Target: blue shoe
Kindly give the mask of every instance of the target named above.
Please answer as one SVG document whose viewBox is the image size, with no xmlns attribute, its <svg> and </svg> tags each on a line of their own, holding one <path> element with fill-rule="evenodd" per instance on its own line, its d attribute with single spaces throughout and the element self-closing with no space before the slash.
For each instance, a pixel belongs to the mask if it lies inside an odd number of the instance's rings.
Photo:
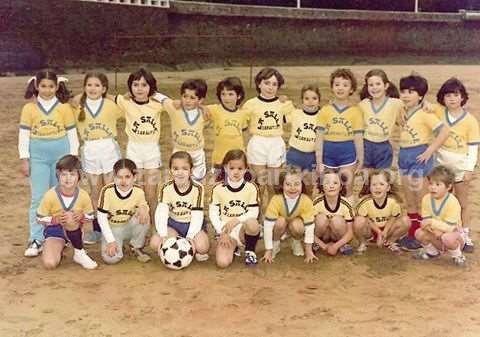
<svg viewBox="0 0 480 337">
<path fill-rule="evenodd" d="M 253 266 L 257 264 L 258 263 L 256 255 L 253 251 L 245 251 L 245 264 L 248 266 Z"/>
<path fill-rule="evenodd" d="M 83 240 L 84 244 L 91 245 L 95 244 L 100 240 L 102 236 L 101 232 L 95 231 L 92 231 L 85 233 Z"/>
<path fill-rule="evenodd" d="M 409 238 L 410 237 L 406 236 L 401 239 L 397 241 L 397 242 L 402 250 L 411 251 L 417 250 L 421 248 L 423 246 L 417 240 Z"/>
<path fill-rule="evenodd" d="M 353 248 L 348 244 L 346 244 L 339 249 L 339 250 L 341 254 L 348 256 L 353 255 Z"/>
</svg>

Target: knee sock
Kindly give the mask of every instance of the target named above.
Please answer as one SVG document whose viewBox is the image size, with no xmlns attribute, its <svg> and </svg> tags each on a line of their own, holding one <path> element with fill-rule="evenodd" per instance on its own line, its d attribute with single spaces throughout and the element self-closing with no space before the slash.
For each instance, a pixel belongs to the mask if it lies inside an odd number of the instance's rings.
<svg viewBox="0 0 480 337">
<path fill-rule="evenodd" d="M 97 218 L 94 218 L 92 222 L 93 230 L 93 231 L 97 232 L 101 232 L 101 229 L 98 222 Z"/>
<path fill-rule="evenodd" d="M 245 233 L 245 251 L 248 251 L 255 252 L 256 245 L 259 238 L 259 234 L 253 235 L 249 235 Z"/>
<path fill-rule="evenodd" d="M 79 229 L 72 231 L 66 231 L 66 233 L 67 237 L 72 244 L 72 245 L 75 249 L 79 249 L 79 250 L 83 249 L 83 247 L 82 232 L 80 228 Z"/>
<path fill-rule="evenodd" d="M 420 228 L 421 216 L 417 213 L 408 213 L 408 217 L 409 217 L 411 223 L 410 227 L 408 231 L 408 237 L 412 239 L 415 239 L 415 234 L 416 230 Z"/>
</svg>

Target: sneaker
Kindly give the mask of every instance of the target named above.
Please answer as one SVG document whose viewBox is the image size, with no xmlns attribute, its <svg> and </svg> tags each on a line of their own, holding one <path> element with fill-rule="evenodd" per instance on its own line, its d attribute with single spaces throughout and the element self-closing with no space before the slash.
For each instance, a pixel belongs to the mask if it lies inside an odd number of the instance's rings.
<svg viewBox="0 0 480 337">
<path fill-rule="evenodd" d="M 237 246 L 234 251 L 234 256 L 241 257 L 242 253 L 241 254 L 241 249 Z"/>
<path fill-rule="evenodd" d="M 401 239 L 397 241 L 397 242 L 402 250 L 411 251 L 420 249 L 422 247 L 420 243 L 417 240 L 409 238 L 410 237 L 406 236 Z"/>
<path fill-rule="evenodd" d="M 340 248 L 339 251 L 342 255 L 344 255 L 349 256 L 353 254 L 353 248 L 348 244 L 346 244 Z"/>
<path fill-rule="evenodd" d="M 203 262 L 208 260 L 209 259 L 209 255 L 208 254 L 204 254 L 196 253 L 195 255 L 195 259 L 200 262 Z"/>
<path fill-rule="evenodd" d="M 465 246 L 464 244 L 463 251 L 466 253 L 473 253 L 474 249 L 474 244 L 469 234 L 470 231 L 469 228 L 464 228 L 463 231 L 463 237 L 465 241 Z"/>
<path fill-rule="evenodd" d="M 252 251 L 245 251 L 245 264 L 249 266 L 252 266 L 257 264 L 258 263 L 256 253 Z"/>
<path fill-rule="evenodd" d="M 452 256 L 453 263 L 458 266 L 460 267 L 464 267 L 466 264 L 466 257 L 463 255 L 459 255 L 461 256 L 453 257 Z"/>
<path fill-rule="evenodd" d="M 143 248 L 138 248 L 130 247 L 131 253 L 136 257 L 139 262 L 145 263 L 150 261 L 151 259 L 151 257 L 143 251 Z"/>
<path fill-rule="evenodd" d="M 414 259 L 421 260 L 429 260 L 433 258 L 439 257 L 441 255 L 439 254 L 434 255 L 427 253 L 425 249 L 421 249 L 414 255 L 413 256 Z"/>
<path fill-rule="evenodd" d="M 361 254 L 364 253 L 367 249 L 367 244 L 364 242 L 362 242 L 357 249 L 357 252 Z"/>
<path fill-rule="evenodd" d="M 99 241 L 100 241 L 102 236 L 101 232 L 95 231 L 90 231 L 86 233 L 85 232 L 83 240 L 84 244 L 91 245 L 95 244 Z"/>
<path fill-rule="evenodd" d="M 321 248 L 320 247 L 317 243 L 313 243 L 312 245 L 312 249 L 313 253 L 317 253 Z"/>
<path fill-rule="evenodd" d="M 280 247 L 281 242 L 278 239 L 277 241 L 273 241 L 272 256 L 272 258 L 275 258 L 278 253 L 279 253 L 281 248 Z"/>
<path fill-rule="evenodd" d="M 300 240 L 297 240 L 292 238 L 291 242 L 291 246 L 292 252 L 294 256 L 304 256 L 304 251 L 303 246 Z"/>
<path fill-rule="evenodd" d="M 399 253 L 401 250 L 399 244 L 395 242 L 392 243 L 389 243 L 389 244 L 385 246 L 392 251 L 394 253 Z"/>
<path fill-rule="evenodd" d="M 42 252 L 43 248 L 43 243 L 39 241 L 34 239 L 33 241 L 29 242 L 29 244 L 27 248 L 24 253 L 24 256 L 29 257 L 35 257 L 39 255 Z"/>
<path fill-rule="evenodd" d="M 94 269 L 98 266 L 96 262 L 89 257 L 84 249 L 78 250 L 80 249 L 74 249 L 73 261 L 79 264 L 84 268 L 87 269 Z"/>
</svg>

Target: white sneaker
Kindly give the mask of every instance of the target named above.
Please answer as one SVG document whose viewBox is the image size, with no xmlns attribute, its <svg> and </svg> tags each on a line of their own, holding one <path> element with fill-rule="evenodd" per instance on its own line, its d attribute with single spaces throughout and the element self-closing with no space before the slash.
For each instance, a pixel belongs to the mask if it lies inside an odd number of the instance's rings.
<svg viewBox="0 0 480 337">
<path fill-rule="evenodd" d="M 291 246 L 292 252 L 294 256 L 304 256 L 304 251 L 302 243 L 300 240 L 297 240 L 292 238 L 291 242 Z"/>
<path fill-rule="evenodd" d="M 281 249 L 280 244 L 281 244 L 280 240 L 277 240 L 273 241 L 272 258 L 275 258 L 278 253 L 279 253 Z"/>
<path fill-rule="evenodd" d="M 74 249 L 74 253 L 73 258 L 74 262 L 78 263 L 79 264 L 86 269 L 94 269 L 98 266 L 96 262 L 89 257 L 84 249 L 78 250 L 80 249 Z"/>
<path fill-rule="evenodd" d="M 209 259 L 209 255 L 208 254 L 204 254 L 196 253 L 195 255 L 195 259 L 200 262 L 203 262 L 208 260 Z"/>
<path fill-rule="evenodd" d="M 357 252 L 361 254 L 362 253 L 364 253 L 367 249 L 367 244 L 364 242 L 362 242 L 357 249 Z"/>
<path fill-rule="evenodd" d="M 43 248 L 43 243 L 42 243 L 39 241 L 34 239 L 34 240 L 30 242 L 27 248 L 24 253 L 24 256 L 29 257 L 35 257 L 37 256 L 42 252 Z"/>
</svg>

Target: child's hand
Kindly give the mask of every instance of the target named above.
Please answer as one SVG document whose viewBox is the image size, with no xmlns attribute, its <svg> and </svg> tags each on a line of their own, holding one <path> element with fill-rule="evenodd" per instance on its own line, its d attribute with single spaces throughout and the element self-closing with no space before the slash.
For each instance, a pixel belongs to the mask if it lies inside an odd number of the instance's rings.
<svg viewBox="0 0 480 337">
<path fill-rule="evenodd" d="M 325 165 L 324 167 L 323 163 L 318 163 L 316 166 L 316 168 L 317 174 L 321 176 L 323 173 L 325 169 Z"/>
<path fill-rule="evenodd" d="M 304 262 L 308 264 L 312 263 L 317 260 L 318 260 L 318 257 L 316 256 L 315 255 L 311 249 L 310 247 L 310 249 L 306 249 L 306 255 L 304 261 Z"/>
<path fill-rule="evenodd" d="M 79 225 L 84 222 L 85 216 L 82 210 L 78 210 L 78 209 L 76 210 L 72 210 L 73 215 L 73 219 L 77 225 Z"/>
<path fill-rule="evenodd" d="M 82 95 L 83 94 L 80 94 L 76 95 L 71 99 L 69 103 L 70 103 L 70 104 L 73 108 L 77 108 L 80 107 L 80 103 Z"/>
<path fill-rule="evenodd" d="M 236 225 L 240 223 L 238 219 L 239 218 L 233 218 L 226 223 L 223 228 L 223 232 L 229 234 L 233 229 Z"/>
<path fill-rule="evenodd" d="M 145 207 L 140 207 L 137 211 L 137 215 L 139 223 L 142 224 L 149 224 L 150 222 L 150 218 L 148 209 Z"/>
<path fill-rule="evenodd" d="M 123 96 L 126 100 L 128 100 L 132 99 L 132 96 L 130 92 L 126 92 Z"/>
<path fill-rule="evenodd" d="M 63 210 L 61 214 L 56 216 L 57 223 L 65 227 L 67 224 L 68 219 L 67 215 L 68 214 L 64 211 Z"/>
<path fill-rule="evenodd" d="M 263 258 L 260 260 L 262 261 L 269 264 L 273 263 L 272 250 L 265 250 L 265 252 Z"/>
<path fill-rule="evenodd" d="M 207 106 L 202 105 L 201 104 L 200 109 L 203 115 L 203 118 L 208 121 L 209 120 L 211 119 L 211 113 Z"/>
<path fill-rule="evenodd" d="M 364 163 L 363 159 L 359 159 L 356 166 L 354 173 L 354 175 L 358 175 L 359 174 L 363 171 L 363 167 Z"/>
<path fill-rule="evenodd" d="M 232 249 L 234 244 L 233 241 L 228 234 L 224 232 L 224 233 L 221 234 L 220 237 L 218 244 L 223 247 L 228 249 Z"/>
<path fill-rule="evenodd" d="M 280 95 L 279 98 L 280 103 L 284 103 L 288 101 L 288 96 L 286 95 Z"/>
<path fill-rule="evenodd" d="M 326 252 L 328 255 L 335 256 L 337 254 L 338 250 L 338 249 L 335 244 L 331 244 L 327 246 Z"/>
<path fill-rule="evenodd" d="M 172 100 L 172 104 L 175 109 L 177 109 L 177 110 L 181 108 L 181 101 L 179 100 Z"/>
<path fill-rule="evenodd" d="M 71 231 L 76 230 L 78 227 L 78 223 L 74 218 L 74 213 L 71 211 L 69 211 L 64 213 L 65 218 L 65 222 L 63 226 L 64 226 L 66 230 Z"/>
<path fill-rule="evenodd" d="M 21 169 L 22 173 L 25 177 L 29 177 L 30 175 L 30 163 L 28 158 L 26 158 L 21 160 Z"/>
<path fill-rule="evenodd" d="M 377 239 L 376 241 L 377 247 L 381 248 L 382 247 L 384 243 L 384 239 L 383 232 L 381 232 L 381 231 L 377 233 Z"/>
<path fill-rule="evenodd" d="M 118 250 L 117 244 L 114 240 L 114 242 L 108 243 L 106 246 L 106 254 L 110 257 L 112 257 L 116 255 Z"/>
<path fill-rule="evenodd" d="M 433 230 L 433 235 L 438 239 L 442 238 L 441 237 L 444 233 L 438 230 L 433 229 L 435 230 Z"/>
<path fill-rule="evenodd" d="M 426 101 L 424 101 L 423 105 L 423 109 L 421 109 L 425 112 L 430 113 L 434 113 L 435 111 L 435 106 L 430 103 Z"/>
<path fill-rule="evenodd" d="M 431 157 L 433 153 L 428 149 L 427 150 L 423 152 L 423 153 L 416 157 L 417 164 L 418 163 L 424 163 L 428 161 Z"/>
</svg>

